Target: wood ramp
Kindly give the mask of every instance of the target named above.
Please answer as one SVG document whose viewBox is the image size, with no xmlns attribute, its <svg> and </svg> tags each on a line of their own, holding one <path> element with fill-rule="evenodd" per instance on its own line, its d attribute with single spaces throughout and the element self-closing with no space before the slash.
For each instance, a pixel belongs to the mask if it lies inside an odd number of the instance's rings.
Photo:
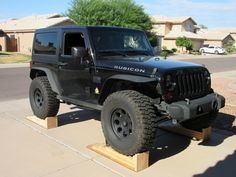
<svg viewBox="0 0 236 177">
<path fill-rule="evenodd" d="M 127 168 L 136 172 L 140 171 L 147 168 L 149 165 L 149 152 L 145 152 L 137 154 L 133 156 L 129 156 L 123 155 L 114 150 L 110 147 L 105 145 L 106 144 L 93 144 L 88 146 L 87 146 L 90 150 L 94 151 L 99 154 L 110 159 Z"/>
<path fill-rule="evenodd" d="M 35 124 L 39 125 L 44 128 L 49 129 L 58 127 L 58 118 L 56 117 L 48 117 L 45 119 L 41 119 L 35 116 L 27 116 L 26 119 L 27 119 L 35 123 Z"/>
</svg>

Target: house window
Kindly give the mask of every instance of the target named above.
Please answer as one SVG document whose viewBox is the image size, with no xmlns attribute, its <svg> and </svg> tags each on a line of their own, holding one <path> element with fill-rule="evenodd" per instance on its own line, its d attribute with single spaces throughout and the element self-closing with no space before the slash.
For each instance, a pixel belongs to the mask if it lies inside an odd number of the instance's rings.
<svg viewBox="0 0 236 177">
<path fill-rule="evenodd" d="M 67 33 L 63 36 L 65 36 L 64 39 L 64 53 L 62 54 L 67 55 L 71 55 L 72 53 L 72 47 L 85 47 L 85 44 L 84 37 L 82 33 Z"/>
<path fill-rule="evenodd" d="M 49 32 L 51 33 L 42 33 L 36 34 L 34 48 L 34 53 L 37 54 L 55 55 L 56 55 L 57 41 L 57 33 L 53 32 Z"/>
<path fill-rule="evenodd" d="M 190 23 L 189 25 L 188 23 L 187 28 L 186 30 L 190 32 L 193 32 L 193 27 Z"/>
</svg>

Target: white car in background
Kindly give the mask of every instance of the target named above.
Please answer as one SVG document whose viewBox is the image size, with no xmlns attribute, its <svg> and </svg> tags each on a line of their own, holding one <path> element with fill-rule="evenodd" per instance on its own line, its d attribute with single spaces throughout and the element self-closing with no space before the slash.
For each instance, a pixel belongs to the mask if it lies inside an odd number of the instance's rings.
<svg viewBox="0 0 236 177">
<path fill-rule="evenodd" d="M 209 46 L 207 47 L 203 47 L 198 50 L 202 53 L 220 54 L 222 54 L 226 53 L 225 49 L 221 47 L 213 46 Z"/>
</svg>

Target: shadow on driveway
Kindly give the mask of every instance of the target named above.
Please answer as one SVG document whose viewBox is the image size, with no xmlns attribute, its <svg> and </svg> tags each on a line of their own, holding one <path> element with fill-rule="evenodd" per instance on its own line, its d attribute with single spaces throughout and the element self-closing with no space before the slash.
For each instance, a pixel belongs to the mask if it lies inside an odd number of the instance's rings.
<svg viewBox="0 0 236 177">
<path fill-rule="evenodd" d="M 183 151 L 190 145 L 191 141 L 191 139 L 187 137 L 168 132 L 164 131 L 165 130 L 158 129 L 154 145 L 153 146 L 150 150 L 150 165 L 152 165 L 160 160 L 173 156 Z M 77 123 L 90 120 L 92 119 L 100 121 L 100 112 L 98 111 L 84 110 L 78 110 L 80 111 L 75 111 L 59 115 L 58 118 L 58 122 L 59 126 L 63 126 L 69 124 Z M 225 139 L 235 134 L 226 130 L 222 137 L 217 135 L 215 137 L 213 131 L 213 137 L 209 140 L 201 142 L 200 140 L 199 145 L 208 146 L 216 146 L 224 142 Z M 234 119 L 236 118 L 232 115 L 228 115 L 223 113 L 219 113 L 219 115 L 214 125 L 215 128 L 220 126 L 216 126 L 218 120 L 221 121 L 223 119 L 227 120 L 227 125 L 231 125 L 232 127 Z M 233 129 L 235 128 L 234 126 Z M 222 136 L 221 132 L 220 133 Z"/>
<path fill-rule="evenodd" d="M 204 173 L 200 174 L 194 175 L 194 177 L 235 177 L 236 175 L 236 170 L 235 166 L 236 162 L 236 151 L 234 151 L 234 153 L 230 155 L 227 156 L 224 160 L 220 161 L 217 162 L 215 166 L 211 167 L 208 168 Z"/>
<path fill-rule="evenodd" d="M 90 120 L 92 119 L 101 121 L 100 120 L 100 113 L 99 111 L 89 110 L 78 110 L 80 111 L 75 111 L 58 115 L 58 126 L 63 126 L 69 124 L 77 123 Z"/>
</svg>

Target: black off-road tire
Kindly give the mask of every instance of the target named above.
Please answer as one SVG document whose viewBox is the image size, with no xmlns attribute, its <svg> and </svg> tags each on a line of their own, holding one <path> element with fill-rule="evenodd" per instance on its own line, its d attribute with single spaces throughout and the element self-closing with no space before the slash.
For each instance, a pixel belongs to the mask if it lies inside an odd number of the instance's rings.
<svg viewBox="0 0 236 177">
<path fill-rule="evenodd" d="M 154 141 L 157 128 L 157 118 L 154 107 L 150 100 L 150 98 L 136 91 L 128 90 L 124 91 L 119 91 L 112 94 L 104 101 L 101 117 L 101 122 L 104 135 L 106 139 L 107 144 L 111 146 L 115 150 L 125 155 L 133 155 L 137 153 L 143 152 L 149 149 L 152 145 Z"/>
<path fill-rule="evenodd" d="M 218 113 L 218 111 L 214 111 L 216 112 L 212 112 L 206 115 L 199 117 L 195 119 L 191 119 L 183 122 L 179 124 L 181 124 L 184 127 L 192 130 L 196 130 L 199 131 L 205 128 L 206 128 L 210 127 L 213 122 L 217 117 Z"/>
<path fill-rule="evenodd" d="M 56 97 L 56 93 L 52 91 L 50 84 L 47 78 L 48 77 L 42 76 L 44 77 L 36 77 L 36 78 L 32 80 L 30 87 L 29 93 L 29 97 L 32 110 L 35 116 L 40 117 L 38 118 L 44 119 L 47 117 L 56 116 L 58 112 L 60 104 L 60 102 Z"/>
</svg>

